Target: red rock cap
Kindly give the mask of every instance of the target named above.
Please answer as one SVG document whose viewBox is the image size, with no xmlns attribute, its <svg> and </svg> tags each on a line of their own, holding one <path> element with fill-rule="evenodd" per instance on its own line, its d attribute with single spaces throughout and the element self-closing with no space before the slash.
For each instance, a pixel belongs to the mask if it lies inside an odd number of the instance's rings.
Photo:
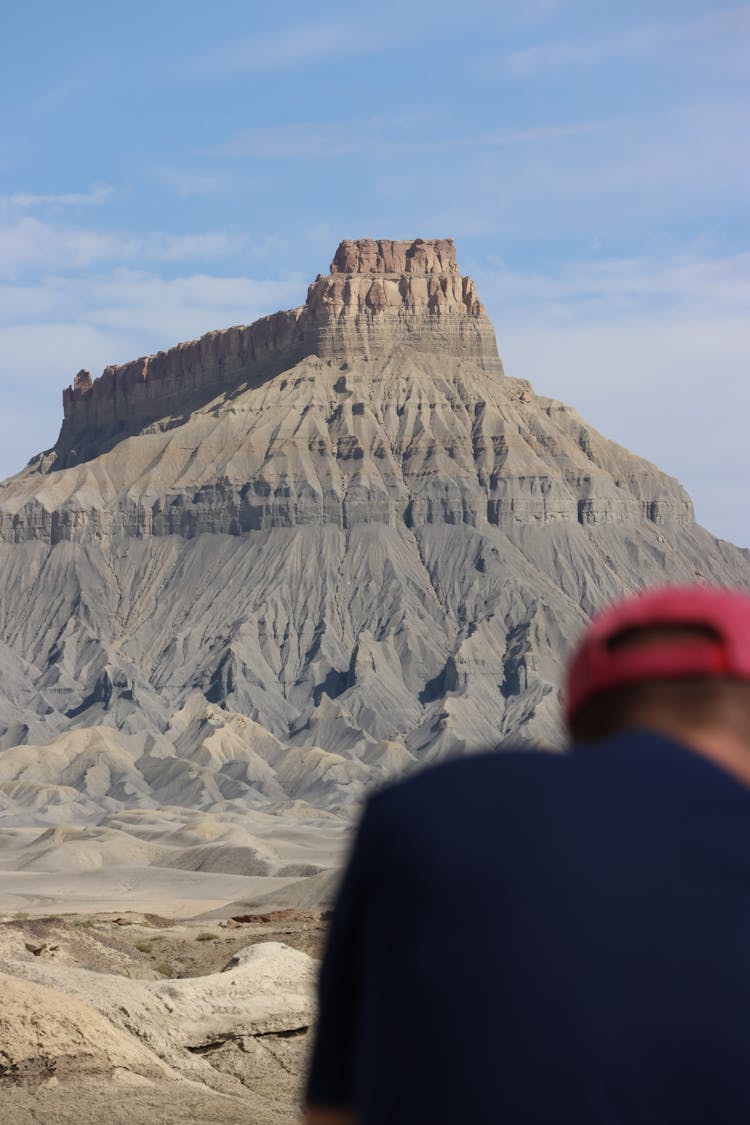
<svg viewBox="0 0 750 1125">
<path fill-rule="evenodd" d="M 564 710 L 568 728 L 592 698 L 612 688 L 625 684 L 654 679 L 693 677 L 731 678 L 750 682 L 750 595 L 739 591 L 705 586 L 653 588 L 620 602 L 596 615 L 585 632 L 568 666 Z M 626 633 L 660 626 L 705 629 L 706 637 L 665 639 L 648 645 L 615 647 L 612 642 Z"/>
</svg>

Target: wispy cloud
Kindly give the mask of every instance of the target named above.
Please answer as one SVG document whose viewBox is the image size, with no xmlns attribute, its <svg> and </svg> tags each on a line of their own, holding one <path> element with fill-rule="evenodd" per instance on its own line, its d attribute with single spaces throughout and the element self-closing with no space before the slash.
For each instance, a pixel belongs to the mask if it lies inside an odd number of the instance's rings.
<svg viewBox="0 0 750 1125">
<path fill-rule="evenodd" d="M 37 340 L 59 330 L 63 339 L 96 339 L 96 349 L 82 348 L 77 365 L 96 365 L 101 343 L 110 337 L 113 341 L 108 362 L 120 362 L 142 353 L 170 346 L 216 328 L 249 323 L 277 309 L 294 306 L 304 299 L 306 287 L 302 277 L 286 280 L 189 274 L 168 280 L 147 271 L 122 268 L 111 274 L 92 274 L 80 277 L 51 276 L 36 284 L 0 286 L 0 355 L 0 372 L 12 361 L 16 372 L 36 371 L 40 357 L 46 370 L 50 362 L 44 348 L 37 348 Z M 17 349 L 25 339 L 26 353 L 23 357 Z M 59 356 L 53 366 L 60 369 Z"/>
<path fill-rule="evenodd" d="M 132 255 L 135 251 L 135 240 L 127 240 L 110 233 L 56 226 L 32 216 L 26 216 L 16 222 L 0 226 L 0 273 L 7 277 L 13 277 L 24 268 L 47 268 L 62 266 L 73 269 L 87 267 L 98 261 L 105 259 Z"/>
<path fill-rule="evenodd" d="M 741 53 L 746 54 L 747 35 L 750 30 L 750 6 L 744 5 L 716 11 L 687 21 L 654 22 L 598 35 L 551 41 L 512 51 L 498 59 L 485 58 L 480 65 L 480 71 L 487 77 L 500 75 L 518 79 L 529 78 L 553 71 L 601 65 L 616 61 L 633 61 L 660 53 L 671 62 L 670 54 L 685 49 L 705 49 L 707 39 L 723 39 L 732 50 L 732 57 L 739 59 Z M 725 64 L 731 60 L 726 55 Z"/>
<path fill-rule="evenodd" d="M 96 183 L 87 191 L 56 194 L 37 194 L 19 191 L 9 196 L 0 197 L 0 208 L 23 210 L 45 208 L 60 209 L 72 207 L 103 204 L 111 198 L 114 193 L 114 188 L 106 183 Z"/>
<path fill-rule="evenodd" d="M 369 54 L 383 46 L 387 40 L 381 24 L 361 19 L 342 19 L 335 22 L 292 23 L 272 33 L 234 40 L 209 50 L 181 67 L 183 74 L 195 78 L 219 78 L 240 73 L 275 71 L 314 64 L 354 50 L 361 54 Z"/>
<path fill-rule="evenodd" d="M 148 261 L 174 262 L 231 257 L 244 251 L 250 242 L 247 235 L 221 230 L 196 233 L 174 234 L 156 231 L 135 235 L 117 231 L 98 230 L 57 224 L 42 220 L 32 215 L 23 215 L 20 219 L 0 225 L 0 277 L 14 278 L 25 270 L 84 269 L 106 261 L 118 263 Z"/>
<path fill-rule="evenodd" d="M 697 102 L 653 113 L 647 122 L 636 114 L 578 124 L 574 129 L 550 128 L 545 139 L 509 145 L 470 147 L 474 137 L 463 138 L 468 146 L 455 151 L 461 158 L 403 161 L 397 177 L 376 166 L 371 185 L 399 215 L 399 228 L 452 232 L 453 236 L 483 234 L 496 240 L 527 238 L 532 249 L 545 238 L 553 239 L 551 257 L 556 257 L 555 243 L 573 238 L 589 243 L 598 237 L 618 249 L 629 244 L 639 252 L 655 244 L 656 237 L 678 237 L 680 229 L 689 230 L 691 238 L 701 230 L 718 232 L 723 238 L 746 210 L 750 167 L 747 145 L 741 144 L 750 106 L 740 100 L 713 103 Z M 731 235 L 732 245 L 744 246 L 740 227 Z"/>
<path fill-rule="evenodd" d="M 216 151 L 217 155 L 235 158 L 270 159 L 306 158 L 325 159 L 357 154 L 382 154 L 384 146 L 396 147 L 399 143 L 399 133 L 403 132 L 404 123 L 395 117 L 386 121 L 379 117 L 364 120 L 324 122 L 314 121 L 287 124 L 276 127 L 256 127 L 241 131 L 220 146 Z"/>
<path fill-rule="evenodd" d="M 599 38 L 551 42 L 513 51 L 502 60 L 501 69 L 506 76 L 513 78 L 525 78 L 554 70 L 601 64 L 615 59 L 622 60 L 633 59 L 652 52 L 660 42 L 662 29 L 653 26 L 632 30 L 626 33 L 606 35 Z M 491 65 L 485 62 L 484 69 L 488 73 Z"/>
<path fill-rule="evenodd" d="M 744 315 L 750 313 L 750 251 L 713 258 L 693 253 L 656 258 L 650 257 L 609 259 L 572 262 L 538 273 L 508 268 L 502 261 L 494 260 L 478 274 L 482 292 L 499 307 L 537 311 L 543 306 L 545 318 L 576 320 L 584 313 L 629 313 L 636 309 L 662 310 L 667 306 L 676 309 L 701 307 L 704 312 L 719 312 L 723 315 Z"/>
<path fill-rule="evenodd" d="M 62 297 L 78 305 L 77 316 L 84 315 L 89 322 L 98 327 L 133 332 L 134 328 L 151 339 L 158 337 L 163 347 L 217 327 L 249 323 L 267 313 L 302 302 L 305 295 L 305 284 L 301 278 L 285 281 L 239 277 L 224 278 L 203 274 L 194 274 L 167 280 L 146 272 L 121 269 L 110 279 L 92 279 L 71 288 L 63 282 Z"/>
<path fill-rule="evenodd" d="M 528 0 L 521 6 L 514 0 L 474 0 L 470 20 L 457 13 L 454 4 L 440 0 L 412 0 L 406 5 L 400 0 L 380 0 L 376 7 L 341 4 L 338 18 L 314 21 L 295 18 L 292 11 L 285 15 L 283 25 L 273 31 L 238 38 L 206 49 L 199 55 L 180 61 L 169 69 L 183 78 L 218 79 L 238 74 L 273 73 L 308 67 L 333 59 L 362 58 L 385 50 L 407 54 L 416 41 L 422 46 L 449 43 L 454 49 L 457 37 L 476 36 L 475 28 L 481 26 L 489 34 L 507 34 L 508 29 L 539 29 L 563 6 L 565 0 Z"/>
<path fill-rule="evenodd" d="M 0 116 L 5 122 L 28 123 L 34 124 L 40 119 L 51 117 L 63 111 L 68 110 L 85 97 L 108 70 L 112 62 L 103 50 L 94 57 L 77 65 L 48 86 L 43 85 L 48 76 L 46 66 L 44 72 L 44 78 L 31 97 L 17 97 L 16 101 L 7 96 L 4 100 Z M 33 73 L 33 63 L 30 67 Z"/>
<path fill-rule="evenodd" d="M 356 155 L 383 156 L 445 153 L 450 151 L 491 149 L 514 145 L 533 144 L 597 131 L 602 125 L 594 121 L 482 130 L 474 133 L 436 136 L 436 123 L 430 119 L 407 117 L 378 117 L 348 121 L 294 123 L 276 127 L 260 127 L 243 130 L 220 146 L 216 155 L 234 158 L 265 159 L 326 159 Z"/>
<path fill-rule="evenodd" d="M 187 198 L 214 198 L 226 195 L 238 187 L 236 180 L 223 172 L 204 168 L 199 170 L 193 168 L 161 165 L 147 170 L 148 177 L 160 186 L 165 186 L 177 196 Z"/>
<path fill-rule="evenodd" d="M 189 233 L 178 235 L 155 232 L 146 235 L 137 241 L 136 255 L 147 258 L 170 262 L 232 256 L 242 252 L 248 240 L 247 236 L 220 230 L 200 233 Z"/>
</svg>

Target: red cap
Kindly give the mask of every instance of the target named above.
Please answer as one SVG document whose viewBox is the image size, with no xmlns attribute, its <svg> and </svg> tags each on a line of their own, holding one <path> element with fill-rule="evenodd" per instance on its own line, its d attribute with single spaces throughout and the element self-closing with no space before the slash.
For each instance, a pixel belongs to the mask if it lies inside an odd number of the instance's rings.
<svg viewBox="0 0 750 1125">
<path fill-rule="evenodd" d="M 750 595 L 739 591 L 702 586 L 666 587 L 644 591 L 599 613 L 593 618 L 568 666 L 565 699 L 565 717 L 568 728 L 591 698 L 614 687 L 644 680 L 699 676 L 738 679 L 750 682 Z M 632 630 L 655 628 L 661 626 L 703 627 L 713 635 L 693 639 L 677 638 L 643 646 L 610 647 L 615 638 Z"/>
</svg>

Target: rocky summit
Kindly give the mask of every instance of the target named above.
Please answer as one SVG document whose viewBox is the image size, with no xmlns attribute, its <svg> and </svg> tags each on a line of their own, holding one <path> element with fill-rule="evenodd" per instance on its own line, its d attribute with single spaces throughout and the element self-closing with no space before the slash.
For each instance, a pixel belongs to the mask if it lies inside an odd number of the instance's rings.
<svg viewBox="0 0 750 1125">
<path fill-rule="evenodd" d="M 696 526 L 690 500 L 676 480 L 598 434 L 569 406 L 535 394 L 529 382 L 504 374 L 493 331 L 471 279 L 460 274 L 451 240 L 343 241 L 327 274 L 312 282 L 304 305 L 91 375 L 81 370 L 63 395 L 64 419 L 57 444 L 0 486 L 0 804 L 5 823 L 123 818 L 123 810 L 200 809 L 226 814 L 349 816 L 367 788 L 382 778 L 443 755 L 516 743 L 559 743 L 558 690 L 562 660 L 588 614 L 608 599 L 648 583 L 697 579 L 750 585 L 750 555 Z M 267 830 L 263 843 L 243 841 L 267 875 L 280 860 Z M 288 846 L 283 862 L 300 860 Z"/>
<path fill-rule="evenodd" d="M 189 411 L 233 387 L 257 384 L 295 366 L 309 355 L 327 360 L 384 358 L 400 343 L 422 351 L 472 359 L 485 370 L 502 374 L 494 333 L 470 279 L 460 276 L 452 240 L 402 242 L 361 240 L 341 243 L 327 277 L 319 276 L 309 288 L 306 304 L 262 319 L 252 325 L 213 332 L 197 340 L 119 367 L 108 367 L 94 383 L 89 372 L 81 369 L 63 395 L 64 423 L 56 449 L 59 463 L 72 464 L 150 423 L 169 417 L 183 420 Z"/>
</svg>

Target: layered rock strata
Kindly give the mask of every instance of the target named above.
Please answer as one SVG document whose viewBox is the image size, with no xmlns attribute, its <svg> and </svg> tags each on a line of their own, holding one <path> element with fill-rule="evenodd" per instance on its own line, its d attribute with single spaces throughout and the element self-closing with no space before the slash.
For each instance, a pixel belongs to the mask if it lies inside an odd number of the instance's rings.
<svg viewBox="0 0 750 1125">
<path fill-rule="evenodd" d="M 92 384 L 79 376 L 57 454 L 42 456 L 0 487 L 0 747 L 21 747 L 0 771 L 0 812 L 19 821 L 30 813 L 64 822 L 135 805 L 139 809 L 163 805 L 296 816 L 300 805 L 344 817 L 373 781 L 455 751 L 560 737 L 557 700 L 560 669 L 571 641 L 590 612 L 625 591 L 650 582 L 707 580 L 750 586 L 750 556 L 695 526 L 690 501 L 678 482 L 597 433 L 569 406 L 535 395 L 529 383 L 502 374 L 490 326 L 470 284 L 456 268 L 452 243 L 354 242 L 341 244 L 329 275 L 314 282 L 303 311 L 279 315 L 277 336 L 267 330 L 268 373 L 249 380 L 239 350 L 227 349 L 227 332 L 173 350 L 149 363 L 142 407 L 121 416 L 128 424 L 118 441 L 113 406 L 126 412 L 133 403 L 116 377 Z M 284 317 L 316 326 L 315 351 L 284 351 Z M 108 727 L 107 738 L 91 738 L 91 728 Z"/>
<path fill-rule="evenodd" d="M 401 342 L 421 351 L 472 359 L 486 371 L 503 374 L 493 331 L 471 279 L 460 275 L 452 240 L 418 240 L 413 241 L 373 240 L 344 241 L 339 246 L 327 277 L 319 276 L 309 288 L 306 305 L 266 317 L 249 326 L 226 329 L 124 365 L 108 367 L 96 381 L 83 369 L 63 393 L 64 422 L 56 448 L 61 462 L 69 465 L 99 452 L 111 440 L 171 414 L 181 417 L 220 391 L 261 382 L 313 354 L 325 360 L 373 359 L 385 356 Z"/>
<path fill-rule="evenodd" d="M 428 524 L 509 527 L 520 525 L 642 523 L 664 528 L 692 524 L 692 503 L 676 481 L 599 435 L 568 406 L 534 395 L 526 381 L 489 375 L 471 361 L 397 346 L 387 359 L 332 364 L 311 356 L 260 387 L 220 395 L 176 427 L 151 426 L 94 458 L 62 471 L 40 474 L 35 466 L 0 488 L 0 541 L 120 541 L 125 537 L 214 534 L 245 535 L 258 530 L 320 524 L 346 529 L 363 522 L 415 528 Z"/>
</svg>

